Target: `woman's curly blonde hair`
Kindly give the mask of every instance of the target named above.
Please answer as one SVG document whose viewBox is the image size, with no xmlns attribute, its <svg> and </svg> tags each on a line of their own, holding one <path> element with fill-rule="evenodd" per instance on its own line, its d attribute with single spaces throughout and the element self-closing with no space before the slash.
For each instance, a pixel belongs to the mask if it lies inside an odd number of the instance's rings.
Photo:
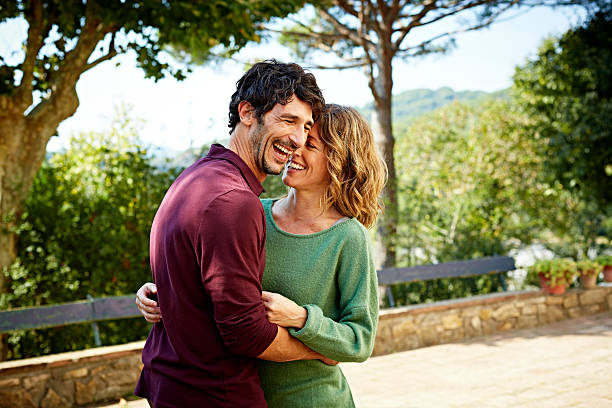
<svg viewBox="0 0 612 408">
<path fill-rule="evenodd" d="M 325 208 L 334 207 L 341 213 L 346 216 L 355 218 L 368 228 L 373 226 L 382 207 L 379 196 L 386 182 L 387 176 L 387 169 L 385 163 L 377 152 L 372 131 L 369 125 L 354 108 L 332 104 L 327 104 L 319 122 L 319 129 L 320 137 L 326 146 L 328 162 L 327 166 L 331 180 L 329 185 L 322 199 Z"/>
</svg>

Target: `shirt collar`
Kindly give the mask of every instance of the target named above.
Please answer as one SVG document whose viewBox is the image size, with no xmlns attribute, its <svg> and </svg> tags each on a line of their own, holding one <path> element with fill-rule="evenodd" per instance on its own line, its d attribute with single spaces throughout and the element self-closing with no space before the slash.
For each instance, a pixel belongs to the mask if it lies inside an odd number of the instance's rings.
<svg viewBox="0 0 612 408">
<path fill-rule="evenodd" d="M 237 154 L 221 145 L 222 144 L 213 144 L 210 149 L 206 157 L 209 158 L 225 160 L 229 161 L 237 167 L 253 193 L 258 196 L 265 190 L 255 175 L 245 162 Z"/>
</svg>

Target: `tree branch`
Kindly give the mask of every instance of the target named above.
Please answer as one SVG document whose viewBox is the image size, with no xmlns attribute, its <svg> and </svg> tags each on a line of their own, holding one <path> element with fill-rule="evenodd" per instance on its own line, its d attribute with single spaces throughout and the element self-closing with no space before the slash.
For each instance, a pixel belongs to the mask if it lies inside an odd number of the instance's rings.
<svg viewBox="0 0 612 408">
<path fill-rule="evenodd" d="M 86 2 L 85 21 L 75 47 L 66 54 L 59 68 L 50 82 L 51 95 L 36 106 L 27 116 L 29 120 L 29 126 L 36 127 L 47 126 L 51 123 L 55 124 L 54 130 L 61 121 L 74 114 L 79 104 L 76 92 L 76 84 L 80 76 L 86 69 L 88 60 L 98 44 L 111 29 L 103 25 L 97 15 L 94 2 Z M 39 143 L 46 143 L 50 135 L 40 135 Z"/>
<path fill-rule="evenodd" d="M 113 31 L 111 34 L 111 38 L 109 46 L 109 50 L 107 54 L 88 64 L 83 71 L 84 72 L 93 68 L 99 64 L 103 62 L 111 59 L 115 57 L 118 53 L 116 49 L 115 48 L 115 38 L 116 32 Z"/>
<path fill-rule="evenodd" d="M 412 29 L 420 24 L 420 22 L 428 13 L 436 8 L 435 4 L 435 0 L 427 0 L 423 8 L 418 14 L 411 16 L 411 22 L 405 27 L 400 27 L 397 31 L 401 33 L 399 38 L 394 42 L 393 47 L 394 51 L 399 51 L 401 44 Z"/>
<path fill-rule="evenodd" d="M 320 11 L 324 19 L 333 25 L 336 30 L 344 37 L 352 41 L 357 44 L 361 44 L 362 42 L 361 37 L 358 32 L 349 28 L 343 24 L 328 12 L 326 10 L 320 9 Z M 368 45 L 374 47 L 375 45 L 370 41 L 364 38 L 363 41 L 367 41 Z"/>
<path fill-rule="evenodd" d="M 347 13 L 353 16 L 354 17 L 358 18 L 358 14 L 359 14 L 347 1 L 343 0 L 338 0 L 337 3 L 339 7 Z"/>
<path fill-rule="evenodd" d="M 26 55 L 22 67 L 22 71 L 23 75 L 16 94 L 16 105 L 22 113 L 32 104 L 32 99 L 34 72 L 37 57 L 44 42 L 43 34 L 44 28 L 42 1 L 38 0 L 33 0 L 31 7 L 31 13 L 25 11 L 29 24 L 26 48 Z"/>
<path fill-rule="evenodd" d="M 449 37 L 460 33 L 478 30 L 491 25 L 495 21 L 498 16 L 502 14 L 515 4 L 510 2 L 506 7 L 501 9 L 495 13 L 485 21 L 479 24 L 466 28 L 452 31 L 437 35 L 415 46 L 399 49 L 398 48 L 398 52 L 406 52 L 414 49 L 421 48 L 438 40 L 445 37 Z"/>
</svg>

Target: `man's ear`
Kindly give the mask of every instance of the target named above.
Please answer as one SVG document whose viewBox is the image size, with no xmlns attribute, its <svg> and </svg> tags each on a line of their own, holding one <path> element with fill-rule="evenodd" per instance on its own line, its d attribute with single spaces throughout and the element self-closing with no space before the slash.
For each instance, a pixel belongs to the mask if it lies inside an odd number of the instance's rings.
<svg viewBox="0 0 612 408">
<path fill-rule="evenodd" d="M 255 110 L 253 106 L 249 102 L 245 101 L 241 101 L 238 106 L 238 110 L 240 121 L 243 124 L 247 126 L 251 126 L 256 120 Z"/>
</svg>

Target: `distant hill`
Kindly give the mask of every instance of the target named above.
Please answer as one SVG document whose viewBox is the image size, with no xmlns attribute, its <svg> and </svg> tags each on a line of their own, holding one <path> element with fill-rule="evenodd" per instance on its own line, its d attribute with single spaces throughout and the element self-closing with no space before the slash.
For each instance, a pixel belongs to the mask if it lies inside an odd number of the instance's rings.
<svg viewBox="0 0 612 408">
<path fill-rule="evenodd" d="M 508 97 L 509 93 L 508 89 L 493 92 L 475 91 L 455 91 L 448 87 L 444 87 L 436 90 L 422 89 L 408 90 L 395 95 L 394 94 L 392 112 L 394 125 L 408 121 L 413 118 L 429 112 L 455 101 L 460 101 L 478 103 L 488 100 L 495 99 L 504 99 Z M 374 109 L 372 103 L 358 109 L 367 120 L 371 120 Z"/>
</svg>

